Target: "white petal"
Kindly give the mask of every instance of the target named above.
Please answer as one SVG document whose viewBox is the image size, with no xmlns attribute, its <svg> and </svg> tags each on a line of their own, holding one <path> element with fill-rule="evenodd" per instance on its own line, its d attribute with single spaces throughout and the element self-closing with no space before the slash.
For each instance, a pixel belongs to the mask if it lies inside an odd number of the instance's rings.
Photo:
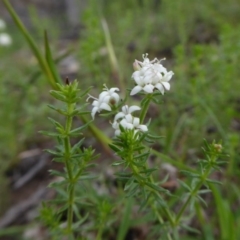
<svg viewBox="0 0 240 240">
<path fill-rule="evenodd" d="M 160 83 L 159 83 L 154 86 L 157 88 L 163 95 L 164 93 L 164 89 L 162 84 Z"/>
<path fill-rule="evenodd" d="M 131 106 L 128 111 L 128 113 L 131 113 L 135 111 L 141 110 L 142 109 L 138 106 L 134 106 L 136 105 L 132 106 Z"/>
<path fill-rule="evenodd" d="M 125 117 L 125 118 L 128 123 L 132 123 L 133 121 L 133 116 L 131 114 L 127 114 Z"/>
<path fill-rule="evenodd" d="M 119 102 L 120 98 L 118 94 L 117 93 L 113 93 L 111 96 L 111 98 L 113 98 L 115 100 L 116 104 Z"/>
<path fill-rule="evenodd" d="M 102 101 L 102 99 L 109 95 L 110 94 L 106 91 L 102 91 L 104 92 L 101 92 L 99 96 L 99 100 Z"/>
<path fill-rule="evenodd" d="M 139 125 L 138 128 L 139 130 L 144 132 L 148 131 L 148 129 L 146 125 Z"/>
<path fill-rule="evenodd" d="M 154 64 L 154 69 L 159 72 L 162 73 L 167 74 L 167 69 L 166 68 L 161 65 L 163 64 Z"/>
<path fill-rule="evenodd" d="M 137 77 L 134 79 L 136 84 L 138 85 L 142 85 L 140 86 L 144 85 L 144 80 L 143 76 L 138 76 L 140 77 Z"/>
<path fill-rule="evenodd" d="M 136 71 L 132 74 L 132 78 L 136 81 L 136 79 L 140 78 L 141 76 L 141 75 L 140 71 Z"/>
<path fill-rule="evenodd" d="M 132 90 L 130 94 L 131 96 L 136 94 L 142 90 L 142 87 L 138 85 L 136 86 L 135 86 Z"/>
<path fill-rule="evenodd" d="M 111 88 L 109 91 L 110 94 L 116 92 L 114 91 L 119 91 L 119 88 Z"/>
<path fill-rule="evenodd" d="M 152 83 L 151 82 L 151 81 L 153 78 L 153 74 L 148 74 L 150 75 L 145 75 L 143 79 L 143 83 L 146 84 Z"/>
<path fill-rule="evenodd" d="M 119 129 L 115 131 L 115 136 L 119 136 L 121 133 L 121 131 Z"/>
<path fill-rule="evenodd" d="M 103 102 L 108 104 L 110 100 L 111 96 L 109 95 L 107 95 L 101 99 L 99 97 L 99 101 Z"/>
<path fill-rule="evenodd" d="M 95 115 L 98 110 L 98 107 L 94 107 L 92 110 L 91 115 L 94 120 L 95 116 Z"/>
<path fill-rule="evenodd" d="M 101 104 L 99 108 L 102 109 L 109 111 L 111 111 L 111 107 L 106 103 L 105 102 L 101 103 Z"/>
<path fill-rule="evenodd" d="M 128 114 L 129 109 L 128 105 L 124 105 L 122 108 L 122 112 L 126 115 Z"/>
<path fill-rule="evenodd" d="M 122 119 L 120 123 L 123 128 L 126 129 L 133 129 L 134 128 L 133 124 L 128 122 L 126 119 Z"/>
<path fill-rule="evenodd" d="M 96 107 L 99 106 L 100 102 L 98 100 L 94 100 L 92 104 L 92 106 Z"/>
<path fill-rule="evenodd" d="M 122 119 L 120 123 L 119 123 L 125 130 L 127 128 L 128 122 L 127 123 L 126 119 Z"/>
<path fill-rule="evenodd" d="M 161 82 L 161 83 L 165 88 L 166 90 L 170 90 L 170 84 L 167 82 Z"/>
<path fill-rule="evenodd" d="M 143 89 L 144 91 L 148 93 L 152 93 L 154 88 L 155 87 L 151 84 L 146 85 Z"/>
<path fill-rule="evenodd" d="M 174 74 L 171 70 L 170 73 L 169 71 L 166 75 L 165 73 L 164 80 L 165 81 L 170 81 L 170 80 Z"/>
<path fill-rule="evenodd" d="M 114 120 L 115 121 L 116 121 L 121 118 L 125 117 L 125 114 L 122 112 L 120 112 L 116 114 Z"/>
<path fill-rule="evenodd" d="M 115 129 L 119 129 L 119 123 L 115 121 L 112 123 L 112 127 Z"/>
<path fill-rule="evenodd" d="M 134 117 L 133 122 L 134 127 L 138 127 L 140 123 L 140 119 L 136 117 Z"/>
<path fill-rule="evenodd" d="M 129 123 L 127 123 L 126 126 L 125 130 L 126 129 L 133 129 L 134 128 L 133 124 Z"/>
</svg>

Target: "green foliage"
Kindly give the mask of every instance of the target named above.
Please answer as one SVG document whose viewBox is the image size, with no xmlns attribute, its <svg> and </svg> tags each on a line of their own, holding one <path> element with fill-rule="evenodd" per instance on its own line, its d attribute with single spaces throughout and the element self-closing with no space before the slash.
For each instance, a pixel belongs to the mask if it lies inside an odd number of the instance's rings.
<svg viewBox="0 0 240 240">
<path fill-rule="evenodd" d="M 58 194 L 57 198 L 53 201 L 58 204 L 53 205 L 53 202 L 48 208 L 45 203 L 41 212 L 41 217 L 46 226 L 50 228 L 53 239 L 55 239 L 62 235 L 67 235 L 70 239 L 74 239 L 74 232 L 79 229 L 81 225 L 85 222 L 87 216 L 83 218 L 79 213 L 77 204 L 80 200 L 80 197 L 76 202 L 75 189 L 77 184 L 81 181 L 89 180 L 93 178 L 91 174 L 86 171 L 92 165 L 88 163 L 94 159 L 94 151 L 90 147 L 86 149 L 82 147 L 84 139 L 81 139 L 76 143 L 72 145 L 70 141 L 71 137 L 80 137 L 84 128 L 86 128 L 88 124 L 84 124 L 78 128 L 73 128 L 73 117 L 79 115 L 85 106 L 85 104 L 79 108 L 75 105 L 84 97 L 85 97 L 88 91 L 81 93 L 79 88 L 78 90 L 78 82 L 76 81 L 69 83 L 68 78 L 65 85 L 56 84 L 59 90 L 53 90 L 49 92 L 54 98 L 64 103 L 65 107 L 59 110 L 54 107 L 50 107 L 62 115 L 66 118 L 65 125 L 49 117 L 49 119 L 55 127 L 56 132 L 42 131 L 42 133 L 48 136 L 57 138 L 58 144 L 55 150 L 46 150 L 54 156 L 53 161 L 64 163 L 64 172 L 60 172 L 55 170 L 50 171 L 52 175 L 63 178 L 58 182 L 53 182 L 50 186 L 55 189 Z M 63 229 L 60 223 L 61 215 L 67 210 L 67 226 Z M 75 215 L 76 219 L 73 224 L 74 217 Z"/>
<path fill-rule="evenodd" d="M 240 235 L 238 230 L 240 225 L 238 208 L 239 190 L 239 131 L 239 76 L 240 32 L 239 1 L 230 0 L 227 4 L 212 0 L 196 1 L 159 1 L 113 1 L 103 0 L 101 1 L 91 1 L 83 15 L 82 21 L 84 28 L 74 53 L 81 65 L 78 75 L 82 89 L 91 85 L 99 89 L 103 82 L 110 82 L 115 84 L 116 78 L 111 75 L 100 18 L 104 16 L 108 24 L 113 44 L 119 64 L 119 68 L 127 87 L 132 85 L 130 65 L 133 59 L 145 52 L 160 58 L 167 57 L 167 64 L 173 65 L 175 75 L 172 86 L 171 94 L 167 94 L 157 107 L 152 108 L 147 118 L 151 118 L 150 130 L 161 137 L 151 151 L 156 157 L 158 171 L 147 172 L 151 174 L 161 173 L 160 161 L 169 163 L 179 169 L 192 172 L 182 179 L 182 186 L 175 195 L 184 195 L 185 189 L 192 193 L 206 170 L 209 162 L 199 160 L 200 168 L 196 168 L 196 160 L 203 158 L 200 150 L 203 137 L 210 143 L 214 139 L 222 139 L 226 150 L 229 154 L 228 164 L 222 164 L 222 173 L 218 175 L 211 175 L 211 179 L 224 180 L 223 186 L 214 190 L 209 180 L 204 183 L 213 191 L 214 199 L 203 196 L 199 198 L 192 198 L 191 207 L 196 209 L 199 229 L 202 235 L 190 237 L 188 230 L 181 232 L 181 239 L 238 239 Z M 37 54 L 43 46 L 39 43 L 34 51 L 43 70 L 43 76 L 34 77 L 39 68 L 27 49 L 16 29 L 12 26 L 13 44 L 9 49 L 0 48 L 0 56 L 3 63 L 0 67 L 1 80 L 0 145 L 1 150 L 0 163 L 0 189 L 5 192 L 6 187 L 5 171 L 16 162 L 16 156 L 21 151 L 37 144 L 45 139 L 34 133 L 40 129 L 50 129 L 45 116 L 55 117 L 55 113 L 60 113 L 63 118 L 68 116 L 67 111 L 53 102 L 51 108 L 55 109 L 51 114 L 45 106 L 50 101 L 47 93 L 50 87 L 45 83 L 55 75 L 47 66 L 53 65 L 53 58 L 45 41 L 46 56 Z M 76 189 L 79 194 L 87 196 L 78 206 L 81 211 L 87 209 L 90 213 L 88 225 L 92 221 L 92 229 L 82 225 L 83 232 L 96 231 L 98 225 L 94 220 L 93 207 L 87 207 L 87 202 L 94 204 L 94 198 L 99 199 L 98 193 L 87 195 L 88 191 Z M 54 154 L 55 160 L 63 163 L 63 140 L 66 133 L 60 118 L 52 121 L 57 131 L 51 134 L 59 138 L 60 148 L 48 150 Z M 32 9 L 31 13 L 34 29 L 43 29 L 43 25 L 47 26 L 52 41 L 52 31 L 55 35 L 54 42 L 58 34 L 55 25 L 42 23 Z M 123 239 L 127 231 L 132 225 L 122 218 L 119 232 L 119 239 Z M 132 173 L 121 171 L 119 176 L 124 184 L 132 177 Z M 169 204 L 179 209 L 176 198 L 166 197 Z M 87 113 L 82 106 L 72 115 L 82 115 Z M 147 151 L 140 154 L 136 152 L 137 159 L 146 159 Z M 30 36 L 44 39 L 43 32 L 36 32 Z M 120 168 L 126 164 L 126 160 L 120 160 L 114 164 Z M 111 146 L 117 153 L 122 149 L 116 144 Z M 54 176 L 64 177 L 63 173 L 51 171 Z M 111 235 L 109 228 L 103 230 L 104 236 Z M 82 144 L 81 140 L 72 147 L 77 150 Z M 199 204 L 205 201 L 212 211 L 208 211 L 204 204 Z M 78 153 L 73 150 L 74 154 L 78 157 L 88 153 Z M 127 216 L 127 209 L 124 202 L 122 208 Z M 128 192 L 133 193 L 135 181 Z M 195 192 L 205 193 L 206 187 Z M 76 139 L 77 130 L 70 135 Z M 111 199 L 110 192 L 103 201 Z M 141 175 L 147 176 L 145 167 Z M 50 84 L 55 85 L 56 75 Z M 76 160 L 74 166 L 82 165 Z M 29 37 L 27 42 L 34 47 Z M 82 177 L 91 178 L 91 174 Z M 121 219 L 121 211 L 117 211 Z M 122 192 L 118 189 L 117 196 Z M 215 166 L 214 161 L 211 166 Z"/>
</svg>

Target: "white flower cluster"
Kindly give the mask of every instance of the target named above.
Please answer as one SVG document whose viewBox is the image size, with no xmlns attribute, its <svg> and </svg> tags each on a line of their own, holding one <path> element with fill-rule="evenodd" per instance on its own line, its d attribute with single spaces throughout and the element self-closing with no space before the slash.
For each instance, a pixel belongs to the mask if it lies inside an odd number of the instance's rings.
<svg viewBox="0 0 240 240">
<path fill-rule="evenodd" d="M 144 132 L 148 131 L 148 129 L 146 125 L 141 125 L 140 123 L 140 119 L 136 117 L 132 116 L 132 114 L 131 113 L 135 111 L 140 110 L 141 108 L 137 106 L 134 106 L 128 107 L 128 105 L 126 105 L 122 107 L 122 112 L 119 112 L 115 117 L 112 126 L 115 130 L 115 134 L 116 136 L 120 135 L 121 131 L 120 130 L 120 125 L 125 129 L 134 129 L 135 132 L 141 131 Z"/>
<path fill-rule="evenodd" d="M 137 106 L 133 106 L 129 107 L 126 105 L 122 107 L 122 112 L 117 113 L 112 124 L 112 126 L 115 130 L 115 136 L 120 135 L 121 131 L 120 130 L 120 125 L 125 129 L 133 129 L 136 131 L 134 132 L 140 131 L 144 132 L 148 130 L 147 126 L 145 125 L 141 125 L 140 123 L 140 119 L 136 117 L 132 116 L 132 112 L 136 111 L 141 109 L 141 108 Z M 98 111 L 100 113 L 102 110 L 111 111 L 113 106 L 117 107 L 116 106 L 119 102 L 120 98 L 121 97 L 115 92 L 120 90 L 118 88 L 114 88 L 108 89 L 106 85 L 105 84 L 103 90 L 100 94 L 98 99 L 90 95 L 89 96 L 87 100 L 87 102 L 90 98 L 94 99 L 93 104 L 92 102 L 93 109 L 92 107 L 91 115 L 94 120 L 95 115 Z"/>
<path fill-rule="evenodd" d="M 136 84 L 129 95 L 134 95 L 143 90 L 145 93 L 150 94 L 156 89 L 160 91 L 163 95 L 165 90 L 170 90 L 170 86 L 169 82 L 174 74 L 172 71 L 167 72 L 169 71 L 159 63 L 162 62 L 155 58 L 155 59 L 151 61 L 147 58 L 148 54 L 143 55 L 143 63 L 135 59 L 134 66 L 135 71 L 132 76 Z M 128 105 L 122 106 L 122 111 L 116 114 L 113 122 L 112 126 L 115 130 L 115 135 L 117 136 L 121 134 L 120 126 L 125 129 L 129 129 L 134 130 L 135 133 L 139 131 L 144 132 L 148 131 L 148 127 L 146 125 L 140 124 L 140 119 L 137 117 L 133 117 L 132 113 L 141 109 L 140 107 L 134 106 L 128 107 Z M 103 110 L 112 111 L 112 108 L 117 109 L 120 98 L 116 91 L 120 91 L 118 88 L 114 88 L 108 89 L 105 84 L 103 90 L 98 99 L 90 95 L 87 100 L 90 98 L 94 99 L 92 106 L 93 106 L 91 114 L 93 119 L 98 111 L 99 113 Z"/>
<path fill-rule="evenodd" d="M 155 59 L 151 61 L 147 58 L 148 54 L 143 55 L 143 62 L 141 62 L 137 60 L 135 60 L 134 65 L 134 69 L 137 70 L 133 73 L 132 77 L 137 85 L 132 89 L 130 95 L 134 95 L 141 91 L 142 90 L 147 93 L 153 93 L 154 89 L 158 89 L 162 94 L 164 94 L 164 90 L 170 90 L 170 86 L 169 82 L 171 79 L 174 73 L 171 71 L 168 72 L 167 69 L 160 64 L 161 60 Z"/>
<path fill-rule="evenodd" d="M 100 95 L 98 99 L 90 95 L 89 96 L 87 100 L 87 102 L 90 98 L 94 99 L 93 103 L 92 104 L 93 108 L 91 114 L 92 118 L 94 119 L 96 113 L 99 112 L 99 113 L 103 110 L 111 111 L 112 109 L 111 107 L 118 104 L 120 99 L 119 95 L 114 91 L 119 91 L 119 89 L 118 88 L 114 88 L 108 89 L 106 85 L 105 84 L 103 90 Z"/>
<path fill-rule="evenodd" d="M 1 19 L 0 20 L 0 46 L 7 46 L 11 45 L 12 41 L 12 40 L 9 34 L 8 34 L 4 32 L 1 31 L 5 30 L 6 26 L 5 22 Z"/>
</svg>

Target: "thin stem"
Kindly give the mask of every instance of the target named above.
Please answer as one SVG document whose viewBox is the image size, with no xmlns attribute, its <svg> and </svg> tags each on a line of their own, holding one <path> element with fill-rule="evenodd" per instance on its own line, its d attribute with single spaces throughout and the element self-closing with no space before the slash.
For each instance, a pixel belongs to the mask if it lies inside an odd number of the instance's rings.
<svg viewBox="0 0 240 240">
<path fill-rule="evenodd" d="M 65 132 L 66 136 L 64 140 L 65 160 L 65 164 L 66 166 L 69 183 L 69 187 L 68 194 L 69 194 L 68 199 L 68 204 L 67 223 L 67 231 L 70 236 L 74 236 L 72 234 L 73 211 L 73 207 L 75 190 L 75 183 L 73 177 L 72 169 L 70 161 L 71 161 L 71 146 L 69 134 L 71 130 L 73 117 L 70 115 L 74 109 L 75 104 L 68 104 L 67 106 L 67 110 L 69 114 L 69 115 L 67 118 L 65 128 Z"/>
<path fill-rule="evenodd" d="M 129 153 L 129 158 L 128 158 L 130 165 L 129 165 L 131 168 L 134 174 L 134 175 L 138 176 L 139 175 L 139 171 L 138 167 L 132 164 L 133 158 L 133 153 L 132 155 L 130 150 Z M 163 225 L 164 221 L 161 216 L 159 212 L 156 208 L 153 202 L 150 202 L 150 205 L 158 220 L 161 225 L 162 223 Z M 168 219 L 172 226 L 174 225 L 174 221 L 168 209 L 164 208 L 163 209 Z M 171 234 L 169 233 L 167 233 L 168 240 L 172 240 Z M 159 193 L 152 189 L 149 189 L 155 193 L 153 194 L 159 196 Z M 151 175 L 150 179 L 151 183 L 155 183 Z M 149 187 L 145 185 L 143 181 L 144 187 Z"/>
<path fill-rule="evenodd" d="M 161 225 L 162 223 L 163 225 L 164 221 L 156 208 L 154 204 L 154 203 L 151 202 L 150 205 L 153 211 L 157 217 L 158 220 Z M 169 233 L 167 233 L 167 236 L 168 240 L 172 240 L 171 234 Z"/>
<path fill-rule="evenodd" d="M 98 230 L 98 234 L 97 235 L 96 240 L 101 240 L 102 238 L 102 236 L 103 228 L 102 223 Z"/>
<path fill-rule="evenodd" d="M 190 202 L 192 198 L 193 197 L 195 196 L 197 192 L 205 181 L 211 170 L 211 166 L 209 166 L 209 167 L 205 172 L 201 179 L 195 187 L 193 191 L 192 190 L 188 198 L 184 204 L 181 208 L 175 220 L 175 225 L 178 225 L 180 219 L 185 210 Z"/>
<path fill-rule="evenodd" d="M 152 94 L 149 94 L 147 95 L 146 96 L 147 99 L 143 106 L 142 111 L 141 109 L 140 119 L 140 123 L 144 123 L 143 122 L 146 116 L 152 97 Z"/>
<path fill-rule="evenodd" d="M 167 216 L 168 220 L 172 226 L 173 227 L 175 222 L 172 216 L 172 215 L 167 207 L 163 207 L 162 209 L 166 216 Z M 152 176 L 150 176 L 150 179 L 151 183 L 155 184 L 155 182 Z M 159 193 L 155 191 L 155 195 L 160 199 L 160 195 Z"/>
<path fill-rule="evenodd" d="M 11 5 L 8 0 L 3 0 L 3 2 L 5 5 L 8 11 L 12 17 L 19 29 L 22 33 L 26 39 L 34 54 L 37 59 L 42 70 L 46 75 L 47 76 L 49 81 L 52 86 L 52 87 L 56 88 L 56 85 L 57 79 L 54 79 L 54 77 L 46 61 L 40 52 L 39 49 L 35 43 L 33 39 L 23 24 L 19 18 Z"/>
<path fill-rule="evenodd" d="M 175 240 L 179 240 L 179 233 L 177 228 L 175 227 L 173 230 L 173 235 Z"/>
<path fill-rule="evenodd" d="M 117 76 L 121 90 L 122 92 L 126 88 L 122 77 L 121 75 L 121 71 L 119 69 L 119 65 L 117 59 L 112 42 L 110 33 L 107 22 L 103 17 L 101 20 L 101 21 L 105 38 L 105 40 L 107 48 L 110 61 L 110 63 L 114 72 L 114 74 L 117 74 Z"/>
<path fill-rule="evenodd" d="M 67 229 L 69 234 L 72 235 L 72 230 L 73 214 L 73 206 L 74 200 L 75 188 L 75 184 L 70 184 L 69 187 L 69 202 L 68 213 L 67 217 L 68 215 L 67 222 Z"/>
</svg>

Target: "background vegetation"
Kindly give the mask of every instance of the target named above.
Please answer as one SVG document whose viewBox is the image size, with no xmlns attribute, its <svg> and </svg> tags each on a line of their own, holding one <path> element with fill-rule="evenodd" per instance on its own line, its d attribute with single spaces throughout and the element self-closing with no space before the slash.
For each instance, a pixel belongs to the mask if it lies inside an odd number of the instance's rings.
<svg viewBox="0 0 240 240">
<path fill-rule="evenodd" d="M 47 28 L 55 59 L 67 51 L 68 57 L 58 61 L 58 67 L 63 79 L 68 76 L 72 79 L 77 78 L 82 89 L 93 86 L 93 93 L 97 94 L 105 82 L 110 87 L 124 85 L 126 89 L 132 85 L 132 63 L 134 59 L 140 60 L 143 53 L 149 53 L 150 58 L 167 58 L 166 63 L 169 70 L 173 70 L 175 74 L 171 82 L 172 89 L 166 95 L 160 109 L 153 107 L 151 113 L 148 117 L 152 119 L 151 130 L 165 137 L 153 148 L 165 155 L 155 161 L 159 165 L 168 162 L 181 171 L 181 166 L 195 166 L 196 161 L 202 154 L 203 138 L 209 141 L 222 139 L 225 150 L 230 156 L 221 173 L 213 177 L 223 182 L 222 186 L 207 197 L 208 208 L 196 206 L 197 216 L 190 224 L 200 230 L 200 235 L 193 235 L 186 231 L 182 233 L 182 239 L 210 239 L 235 240 L 240 238 L 240 191 L 239 187 L 240 141 L 240 67 L 240 3 L 236 0 L 229 0 L 225 2 L 214 0 L 190 1 L 186 0 L 171 1 L 167 0 L 130 0 L 124 1 L 103 0 L 99 1 L 89 1 L 79 20 L 79 27 L 74 30 L 76 34 L 72 36 L 62 28 L 63 24 L 50 17 L 41 22 L 34 6 L 29 6 L 29 14 L 32 27 L 31 32 L 41 48 L 43 47 L 43 31 Z M 25 150 L 47 145 L 46 138 L 37 134 L 40 129 L 51 129 L 51 125 L 45 119 L 53 113 L 46 107 L 51 100 L 48 93 L 50 89 L 46 79 L 40 74 L 38 65 L 22 36 L 14 25 L 9 23 L 8 29 L 13 39 L 13 44 L 8 48 L 0 46 L 0 74 L 1 78 L 0 85 L 0 140 L 0 191 L 10 198 L 7 172 L 18 165 L 18 154 Z M 108 50 L 108 40 L 101 21 L 103 17 L 107 22 L 117 63 L 113 62 Z M 100 170 L 111 163 L 109 159 L 97 166 Z M 5 209 L 6 198 L 1 198 L 1 206 Z M 128 229 L 141 223 L 128 223 Z M 111 230 L 104 230 L 111 236 Z M 104 122 L 99 122 L 99 126 L 103 126 Z M 109 195 L 109 202 L 113 201 Z M 100 144 L 95 142 L 96 147 Z"/>
</svg>

